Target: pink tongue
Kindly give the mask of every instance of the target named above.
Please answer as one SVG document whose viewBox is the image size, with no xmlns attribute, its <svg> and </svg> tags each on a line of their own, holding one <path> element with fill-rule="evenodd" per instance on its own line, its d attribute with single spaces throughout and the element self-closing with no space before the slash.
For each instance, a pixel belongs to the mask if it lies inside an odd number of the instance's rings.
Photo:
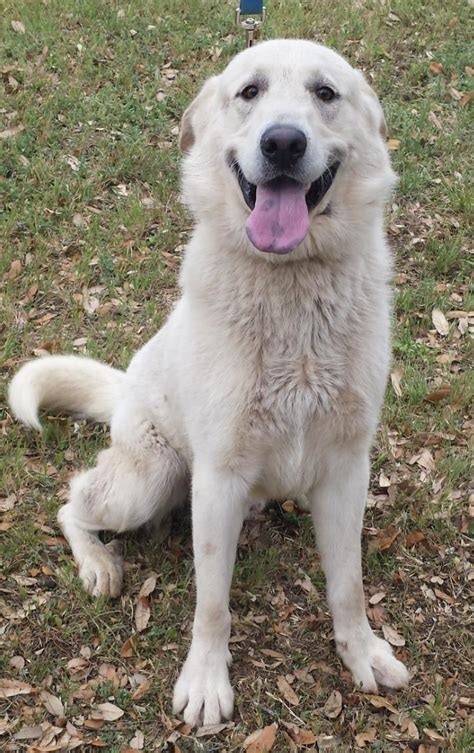
<svg viewBox="0 0 474 753">
<path fill-rule="evenodd" d="M 294 182 L 285 185 L 273 186 L 269 184 L 257 186 L 255 206 L 246 223 L 247 234 L 253 245 L 261 251 L 279 253 L 288 253 L 303 241 L 309 229 L 309 219 L 305 196 L 305 185 Z"/>
</svg>

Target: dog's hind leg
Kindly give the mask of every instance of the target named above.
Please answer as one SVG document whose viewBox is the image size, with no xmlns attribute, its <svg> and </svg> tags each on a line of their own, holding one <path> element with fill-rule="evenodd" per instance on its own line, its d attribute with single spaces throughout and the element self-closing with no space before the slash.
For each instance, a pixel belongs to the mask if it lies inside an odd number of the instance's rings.
<svg viewBox="0 0 474 753">
<path fill-rule="evenodd" d="M 182 500 L 186 492 L 186 467 L 183 461 L 151 422 L 144 417 L 143 412 L 129 405 L 125 413 L 112 421 L 112 446 L 99 454 L 95 467 L 80 474 L 72 480 L 70 491 L 70 501 L 59 510 L 58 519 L 62 529 L 71 547 L 85 589 L 91 594 L 118 596 L 121 590 L 123 569 L 120 557 L 112 545 L 105 546 L 98 537 L 98 531 L 105 530 L 120 532 L 138 528 L 152 519 L 155 526 Z"/>
</svg>

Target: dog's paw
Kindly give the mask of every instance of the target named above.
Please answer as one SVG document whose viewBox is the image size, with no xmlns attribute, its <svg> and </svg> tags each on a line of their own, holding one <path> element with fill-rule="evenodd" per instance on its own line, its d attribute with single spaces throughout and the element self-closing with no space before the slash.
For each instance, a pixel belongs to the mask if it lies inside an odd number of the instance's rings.
<svg viewBox="0 0 474 753">
<path fill-rule="evenodd" d="M 183 713 L 184 721 L 193 727 L 212 724 L 219 724 L 223 719 L 227 720 L 231 718 L 233 711 L 234 694 L 229 681 L 228 666 L 231 662 L 231 654 L 227 651 L 219 655 L 200 650 L 198 646 L 191 646 L 190 652 L 175 686 L 173 701 L 173 714 Z"/>
<path fill-rule="evenodd" d="M 379 638 L 371 632 L 363 640 L 336 641 L 338 653 L 345 664 L 351 671 L 356 686 L 365 692 L 376 693 L 378 689 L 378 684 L 391 689 L 399 689 L 408 685 L 409 679 L 409 674 L 406 666 L 394 656 L 392 649 L 386 641 Z"/>
<path fill-rule="evenodd" d="M 103 595 L 114 598 L 119 596 L 122 588 L 123 572 L 123 565 L 118 543 L 114 540 L 105 546 L 99 542 L 90 545 L 83 553 L 79 567 L 79 575 L 86 591 L 95 597 Z"/>
</svg>

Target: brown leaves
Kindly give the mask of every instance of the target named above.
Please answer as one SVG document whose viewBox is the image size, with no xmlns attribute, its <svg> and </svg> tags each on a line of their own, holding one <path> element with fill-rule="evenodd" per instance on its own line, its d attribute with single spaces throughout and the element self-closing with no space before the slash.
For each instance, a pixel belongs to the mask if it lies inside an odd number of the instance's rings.
<svg viewBox="0 0 474 753">
<path fill-rule="evenodd" d="M 313 745 L 318 739 L 316 735 L 312 731 L 299 727 L 296 724 L 282 720 L 281 724 L 295 743 L 299 746 Z"/>
<path fill-rule="evenodd" d="M 156 586 L 157 576 L 154 572 L 144 582 L 138 595 L 135 611 L 135 623 L 137 631 L 141 632 L 146 629 L 151 615 L 151 611 L 148 596 L 152 593 Z"/>
<path fill-rule="evenodd" d="M 404 373 L 403 369 L 401 367 L 397 367 L 391 372 L 390 376 L 392 387 L 397 397 L 401 397 L 402 395 L 401 383 Z"/>
<path fill-rule="evenodd" d="M 400 533 L 399 529 L 392 525 L 378 531 L 375 538 L 368 543 L 368 552 L 372 553 L 376 551 L 384 551 L 390 549 Z"/>
<path fill-rule="evenodd" d="M 2 678 L 0 681 L 0 698 L 7 698 L 19 695 L 27 695 L 34 692 L 34 688 L 30 684 L 17 680 L 13 680 L 6 678 Z"/>
<path fill-rule="evenodd" d="M 342 697 L 340 691 L 334 690 L 329 696 L 324 705 L 324 714 L 330 719 L 335 719 L 341 714 L 342 708 Z"/>
<path fill-rule="evenodd" d="M 4 140 L 15 137 L 20 133 L 25 130 L 25 126 L 20 122 L 18 125 L 12 126 L 0 131 L 0 140 Z"/>
<path fill-rule="evenodd" d="M 282 675 L 277 678 L 277 686 L 280 692 L 288 704 L 292 706 L 298 705 L 300 700 L 298 696 L 292 688 L 287 679 Z"/>
<path fill-rule="evenodd" d="M 124 715 L 124 711 L 120 708 L 114 704 L 109 702 L 103 703 L 98 705 L 91 714 L 91 719 L 95 720 L 112 722 L 118 720 Z"/>
<path fill-rule="evenodd" d="M 435 75 L 441 75 L 445 72 L 444 71 L 442 64 L 432 61 L 429 66 L 430 71 Z"/>
<path fill-rule="evenodd" d="M 435 403 L 443 400 L 450 395 L 451 390 L 450 385 L 443 385 L 432 391 L 424 397 L 425 401 Z"/>
<path fill-rule="evenodd" d="M 443 312 L 437 308 L 432 309 L 432 321 L 435 328 L 438 333 L 443 336 L 447 336 L 449 333 L 449 324 Z"/>
<path fill-rule="evenodd" d="M 244 740 L 243 747 L 247 753 L 268 753 L 272 748 L 276 738 L 277 726 L 275 723 L 251 734 Z"/>
<path fill-rule="evenodd" d="M 18 259 L 12 261 L 10 267 L 8 274 L 7 272 L 7 277 L 9 280 L 13 280 L 17 278 L 21 274 L 22 270 L 22 262 Z"/>
<path fill-rule="evenodd" d="M 365 747 L 366 743 L 371 743 L 375 741 L 377 737 L 377 731 L 375 727 L 372 727 L 367 730 L 356 735 L 355 736 L 355 741 L 359 747 Z"/>
<path fill-rule="evenodd" d="M 132 700 L 136 701 L 140 700 L 147 695 L 153 684 L 153 680 L 150 678 L 144 680 L 133 692 L 131 696 Z"/>
<path fill-rule="evenodd" d="M 395 629 L 388 625 L 383 625 L 382 630 L 384 637 L 391 645 L 396 647 L 400 647 L 405 645 L 405 640 Z"/>
<path fill-rule="evenodd" d="M 398 711 L 388 699 L 382 696 L 373 694 L 367 694 L 366 697 L 372 706 L 378 709 L 385 709 L 391 712 L 391 713 L 398 714 Z"/>
<path fill-rule="evenodd" d="M 41 691 L 40 696 L 42 703 L 46 710 L 51 714 L 56 717 L 64 718 L 64 707 L 61 700 L 57 697 L 46 691 Z"/>
<path fill-rule="evenodd" d="M 16 20 L 12 20 L 11 23 L 11 27 L 16 33 L 25 34 L 25 27 L 22 21 Z"/>
<path fill-rule="evenodd" d="M 124 658 L 129 658 L 135 655 L 135 643 L 134 636 L 130 636 L 124 643 L 121 648 L 120 654 Z"/>
</svg>

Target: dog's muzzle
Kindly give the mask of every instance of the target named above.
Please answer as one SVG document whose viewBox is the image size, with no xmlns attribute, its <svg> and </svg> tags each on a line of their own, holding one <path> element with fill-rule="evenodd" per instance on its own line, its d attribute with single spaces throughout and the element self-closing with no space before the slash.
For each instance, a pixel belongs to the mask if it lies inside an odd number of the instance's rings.
<svg viewBox="0 0 474 753">
<path fill-rule="evenodd" d="M 234 160 L 231 166 L 237 177 L 245 202 L 252 211 L 246 223 L 247 235 L 254 246 L 261 251 L 283 254 L 289 253 L 297 247 L 305 238 L 309 229 L 309 212 L 316 208 L 332 185 L 340 164 L 336 161 L 329 165 L 321 175 L 308 186 L 289 177 L 282 175 L 260 185 L 253 184 L 248 181 L 238 163 Z"/>
</svg>

